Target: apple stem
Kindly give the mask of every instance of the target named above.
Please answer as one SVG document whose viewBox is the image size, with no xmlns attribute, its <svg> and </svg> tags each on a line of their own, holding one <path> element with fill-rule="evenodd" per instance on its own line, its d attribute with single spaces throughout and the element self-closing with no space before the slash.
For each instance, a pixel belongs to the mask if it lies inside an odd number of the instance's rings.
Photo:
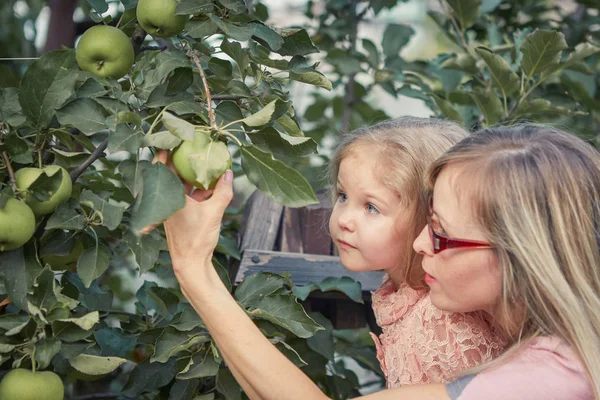
<svg viewBox="0 0 600 400">
<path fill-rule="evenodd" d="M 32 368 L 33 373 L 37 372 L 36 371 L 36 366 L 35 355 L 36 347 L 34 344 L 31 356 Z"/>
<path fill-rule="evenodd" d="M 15 175 L 7 153 L 4 150 L 2 153 L 2 157 L 4 161 L 6 167 L 8 171 L 10 183 L 12 188 L 14 192 L 18 197 L 18 189 L 16 183 Z"/>
<path fill-rule="evenodd" d="M 186 55 L 191 58 L 194 62 L 201 76 L 205 91 L 208 108 L 210 122 L 211 124 L 211 129 L 218 130 L 215 117 L 212 106 L 212 102 L 211 93 L 208 84 L 207 79 L 205 75 L 198 56 L 197 52 L 193 50 L 189 50 Z"/>
</svg>

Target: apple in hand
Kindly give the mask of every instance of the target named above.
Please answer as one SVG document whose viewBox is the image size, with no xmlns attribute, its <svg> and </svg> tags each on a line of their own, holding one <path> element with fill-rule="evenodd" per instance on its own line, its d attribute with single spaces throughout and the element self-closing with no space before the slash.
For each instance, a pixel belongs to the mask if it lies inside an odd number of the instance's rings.
<svg viewBox="0 0 600 400">
<path fill-rule="evenodd" d="M 84 247 L 81 241 L 76 238 L 73 243 L 73 246 L 69 253 L 61 255 L 59 254 L 49 254 L 42 256 L 42 260 L 45 264 L 49 264 L 52 270 L 56 271 L 73 270 L 76 268 L 79 256 L 83 253 Z"/>
<path fill-rule="evenodd" d="M 68 172 L 62 167 L 55 165 L 50 165 L 43 169 L 37 168 L 22 168 L 15 173 L 16 184 L 19 190 L 26 191 L 31 185 L 42 173 L 46 173 L 48 176 L 52 176 L 56 173 L 62 173 L 62 179 L 59 188 L 51 196 L 47 201 L 38 201 L 33 196 L 25 195 L 25 199 L 33 211 L 37 215 L 44 215 L 52 212 L 61 204 L 65 202 L 70 198 L 72 190 L 72 183 Z"/>
<path fill-rule="evenodd" d="M 64 386 L 62 381 L 58 375 L 51 371 L 33 372 L 29 370 L 20 368 L 11 370 L 0 382 L 0 399 L 5 400 L 64 400 Z"/>
<path fill-rule="evenodd" d="M 76 52 L 76 59 L 78 64 L 81 69 L 95 74 L 102 77 L 118 79 L 122 77 L 128 73 L 134 61 L 134 49 L 129 37 L 119 29 L 108 25 L 97 25 L 85 31 L 77 45 Z"/>
<path fill-rule="evenodd" d="M 177 0 L 139 0 L 137 7 L 137 16 L 138 22 L 146 32 L 156 38 L 168 38 L 179 34 L 184 28 L 189 19 L 189 15 L 176 15 L 175 11 L 178 3 Z"/>
<path fill-rule="evenodd" d="M 7 201 L 4 208 L 0 209 L 0 251 L 10 251 L 22 246 L 32 237 L 35 231 L 35 217 L 30 207 L 22 201 L 12 198 Z M 1 395 L 0 399 L 4 399 Z"/>
<path fill-rule="evenodd" d="M 202 190 L 214 189 L 218 180 L 232 165 L 231 157 L 227 147 L 227 144 L 219 140 L 212 140 L 208 133 L 196 131 L 194 141 L 183 141 L 173 152 L 172 157 L 172 161 L 178 174 L 187 182 Z"/>
</svg>

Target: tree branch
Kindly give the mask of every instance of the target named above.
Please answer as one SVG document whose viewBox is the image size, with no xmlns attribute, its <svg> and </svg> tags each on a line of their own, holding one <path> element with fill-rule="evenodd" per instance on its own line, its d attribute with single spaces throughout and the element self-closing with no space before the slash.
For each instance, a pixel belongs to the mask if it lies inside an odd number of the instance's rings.
<svg viewBox="0 0 600 400">
<path fill-rule="evenodd" d="M 216 130 L 217 126 L 215 117 L 212 106 L 212 102 L 211 93 L 208 84 L 207 80 L 202 67 L 197 53 L 195 50 L 190 50 L 185 54 L 193 60 L 201 76 L 205 91 L 209 114 L 209 118 L 211 126 L 211 128 Z"/>
<path fill-rule="evenodd" d="M 222 101 L 225 100 L 231 100 L 236 101 L 248 98 L 248 96 L 240 95 L 214 95 L 216 96 L 212 96 L 212 100 Z"/>
<path fill-rule="evenodd" d="M 104 152 L 107 148 L 109 139 L 107 139 L 97 147 L 90 155 L 87 160 L 78 167 L 70 172 L 71 181 L 75 182 L 82 173 L 94 162 L 101 157 L 105 156 Z"/>
</svg>

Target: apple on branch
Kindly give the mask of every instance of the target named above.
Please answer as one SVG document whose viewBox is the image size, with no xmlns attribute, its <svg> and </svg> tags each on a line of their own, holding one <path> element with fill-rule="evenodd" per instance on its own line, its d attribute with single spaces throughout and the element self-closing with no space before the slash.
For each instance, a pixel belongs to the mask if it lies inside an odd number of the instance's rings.
<svg viewBox="0 0 600 400">
<path fill-rule="evenodd" d="M 26 369 L 18 368 L 11 371 L 4 377 L 0 383 L 0 399 L 5 400 L 64 400 L 64 386 L 62 381 L 56 373 L 49 371 L 38 371 L 34 372 Z"/>
<path fill-rule="evenodd" d="M 167 38 L 172 37 L 182 32 L 186 24 L 189 19 L 189 15 L 176 15 L 175 13 L 178 2 L 175 0 L 139 0 L 137 7 L 137 19 L 142 28 L 149 34 L 156 38 Z"/>
<path fill-rule="evenodd" d="M 72 191 L 72 183 L 68 172 L 62 167 L 55 165 L 50 165 L 43 169 L 37 168 L 22 168 L 15 173 L 15 177 L 17 188 L 21 191 L 25 192 L 25 200 L 37 216 L 51 213 L 61 204 L 66 202 L 70 198 Z M 27 191 L 30 187 L 43 172 L 47 175 L 52 176 L 57 173 L 62 173 L 62 178 L 61 182 L 56 192 L 52 193 L 50 198 L 45 201 L 38 201 L 32 196 L 27 195 Z"/>
<path fill-rule="evenodd" d="M 135 56 L 133 46 L 128 36 L 123 32 L 117 28 L 106 25 L 97 25 L 87 30 L 82 36 L 76 47 L 76 59 L 78 64 L 81 69 L 102 77 L 118 79 L 127 74 L 133 64 Z"/>
<path fill-rule="evenodd" d="M 0 209 L 0 251 L 10 251 L 22 246 L 30 240 L 35 231 L 35 217 L 30 207 L 22 201 L 13 198 L 9 198 L 4 207 Z M 0 400 L 4 398 L 0 396 Z"/>
</svg>

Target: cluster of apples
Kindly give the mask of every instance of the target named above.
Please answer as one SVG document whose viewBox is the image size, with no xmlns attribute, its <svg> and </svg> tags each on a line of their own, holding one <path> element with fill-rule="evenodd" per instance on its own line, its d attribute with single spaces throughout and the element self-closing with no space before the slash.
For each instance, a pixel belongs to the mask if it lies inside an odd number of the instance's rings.
<svg viewBox="0 0 600 400">
<path fill-rule="evenodd" d="M 72 189 L 72 183 L 68 172 L 62 167 L 55 165 L 51 165 L 44 168 L 21 168 L 15 174 L 16 186 L 24 201 L 13 198 L 8 200 L 4 208 L 0 209 L 0 251 L 7 251 L 15 249 L 25 244 L 34 234 L 36 222 L 36 217 L 51 213 L 61 204 L 67 201 L 71 195 Z M 61 173 L 61 183 L 57 190 L 51 194 L 50 198 L 44 201 L 39 200 L 29 193 L 29 187 L 44 173 L 49 176 Z"/>
<path fill-rule="evenodd" d="M 82 36 L 77 46 L 76 53 L 76 59 L 80 68 L 102 77 L 119 79 L 128 73 L 134 62 L 135 54 L 130 38 L 118 28 L 107 25 L 97 25 L 87 30 Z M 136 16 L 139 24 L 146 32 L 156 38 L 167 38 L 172 37 L 182 32 L 189 17 L 188 15 L 176 15 L 175 12 L 177 4 L 177 0 L 139 0 L 136 11 Z"/>
</svg>

